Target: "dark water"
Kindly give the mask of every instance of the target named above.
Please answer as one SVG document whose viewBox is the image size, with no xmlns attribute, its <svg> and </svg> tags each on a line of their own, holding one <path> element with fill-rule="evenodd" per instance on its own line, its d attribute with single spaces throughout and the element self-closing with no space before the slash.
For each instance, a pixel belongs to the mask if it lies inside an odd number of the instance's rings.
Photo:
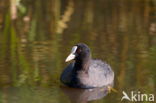
<svg viewBox="0 0 156 103">
<path fill-rule="evenodd" d="M 132 91 L 141 91 L 141 93 L 154 94 L 156 95 L 156 29 L 156 0 L 121 0 L 117 1 L 113 0 L 68 0 L 44 0 L 44 2 L 41 0 L 34 1 L 30 0 L 21 0 L 20 4 L 16 7 L 16 10 L 12 11 L 13 7 L 11 2 L 5 2 L 2 0 L 0 3 L 1 12 L 0 17 L 0 102 L 5 103 L 72 103 L 85 103 L 88 101 L 92 103 L 103 103 L 107 102 L 112 103 L 121 103 L 122 91 L 126 91 L 128 94 Z M 108 93 L 108 91 L 103 88 L 99 90 L 80 90 L 63 87 L 59 80 L 60 75 L 67 63 L 65 63 L 65 59 L 69 53 L 72 46 L 80 42 L 85 42 L 91 49 L 93 58 L 98 58 L 108 62 L 111 66 L 115 73 L 115 84 L 114 88 L 119 92 L 114 92 Z M 126 99 L 125 102 L 129 102 Z"/>
</svg>

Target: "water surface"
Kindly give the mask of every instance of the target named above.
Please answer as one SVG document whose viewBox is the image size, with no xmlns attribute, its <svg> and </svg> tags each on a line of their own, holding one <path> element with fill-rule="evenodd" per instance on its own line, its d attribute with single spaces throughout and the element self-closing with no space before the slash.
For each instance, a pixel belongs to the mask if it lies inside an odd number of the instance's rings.
<svg viewBox="0 0 156 103">
<path fill-rule="evenodd" d="M 85 93 L 90 94 L 88 91 L 72 92 L 76 90 L 68 88 L 62 89 L 59 79 L 61 73 L 68 63 L 65 63 L 65 59 L 68 55 L 73 45 L 80 42 L 86 43 L 91 49 L 93 58 L 98 58 L 107 62 L 110 64 L 115 73 L 115 83 L 114 88 L 118 91 L 117 93 L 113 92 L 107 94 L 102 98 L 91 100 L 88 102 L 95 103 L 103 103 L 107 102 L 112 103 L 120 103 L 123 90 L 129 93 L 133 90 L 135 91 L 139 90 L 143 93 L 156 93 L 156 43 L 156 0 L 131 0 L 126 1 L 122 0 L 117 1 L 113 0 L 77 0 L 73 1 L 61 0 L 44 0 L 33 1 L 29 0 L 21 0 L 20 4 L 24 9 L 17 7 L 17 13 L 10 15 L 9 3 L 4 3 L 4 1 L 0 1 L 0 6 L 2 9 L 3 14 L 0 15 L 0 88 L 0 101 L 3 103 L 44 103 L 42 102 L 51 103 L 86 103 L 89 98 L 84 96 Z M 77 95 L 77 99 L 70 96 Z M 69 19 L 64 21 L 63 17 Z"/>
</svg>

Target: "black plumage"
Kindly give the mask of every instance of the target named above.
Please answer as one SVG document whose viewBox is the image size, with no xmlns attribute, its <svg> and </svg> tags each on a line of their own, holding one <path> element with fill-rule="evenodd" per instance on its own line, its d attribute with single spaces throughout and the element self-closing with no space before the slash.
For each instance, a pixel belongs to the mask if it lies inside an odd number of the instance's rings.
<svg viewBox="0 0 156 103">
<path fill-rule="evenodd" d="M 89 47 L 86 44 L 80 43 L 74 46 L 70 55 L 66 60 L 67 61 L 71 60 L 69 59 L 74 59 L 75 61 L 71 63 L 66 67 L 61 75 L 61 76 L 60 80 L 66 85 L 71 86 L 69 87 L 84 88 L 88 88 L 101 87 L 109 85 L 113 83 L 114 79 L 114 73 L 110 66 L 107 63 L 97 59 L 92 59 Z"/>
</svg>

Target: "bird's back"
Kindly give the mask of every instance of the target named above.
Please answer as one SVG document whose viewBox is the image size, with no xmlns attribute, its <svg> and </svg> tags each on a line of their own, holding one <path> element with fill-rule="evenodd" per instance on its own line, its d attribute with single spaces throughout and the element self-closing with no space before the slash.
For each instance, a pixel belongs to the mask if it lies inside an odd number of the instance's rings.
<svg viewBox="0 0 156 103">
<path fill-rule="evenodd" d="M 90 64 L 88 72 L 88 76 L 87 77 L 84 73 L 83 75 L 81 74 L 78 75 L 78 77 L 83 85 L 85 85 L 89 87 L 100 87 L 108 85 L 113 83 L 114 79 L 114 73 L 111 68 L 107 63 L 103 62 L 100 60 L 92 60 Z"/>
</svg>

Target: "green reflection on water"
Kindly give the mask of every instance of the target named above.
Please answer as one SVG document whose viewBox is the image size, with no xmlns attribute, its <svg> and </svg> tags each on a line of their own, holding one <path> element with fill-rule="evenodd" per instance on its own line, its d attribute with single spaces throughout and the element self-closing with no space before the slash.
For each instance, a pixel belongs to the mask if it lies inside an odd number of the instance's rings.
<svg viewBox="0 0 156 103">
<path fill-rule="evenodd" d="M 115 72 L 115 87 L 119 92 L 110 94 L 103 99 L 95 101 L 100 103 L 105 102 L 120 102 L 121 94 L 122 90 L 140 90 L 146 93 L 155 93 L 156 89 L 156 47 L 156 4 L 155 0 L 148 1 L 146 0 L 142 1 L 140 0 L 136 1 L 132 0 L 131 2 L 125 1 L 117 2 L 113 1 L 109 2 L 107 0 L 87 1 L 82 2 L 82 1 L 59 1 L 52 0 L 43 2 L 39 1 L 32 3 L 32 1 L 21 0 L 27 11 L 22 13 L 22 15 L 18 14 L 16 20 L 12 20 L 11 17 L 9 8 L 3 8 L 9 4 L 5 3 L 0 3 L 0 5 L 6 13 L 0 14 L 0 85 L 1 89 L 0 96 L 0 101 L 5 102 L 25 103 L 31 100 L 32 103 L 43 102 L 50 102 L 54 103 L 63 102 L 70 102 L 70 100 L 60 89 L 60 84 L 59 78 L 63 69 L 66 65 L 64 61 L 72 46 L 79 42 L 83 42 L 89 45 L 91 49 L 93 58 L 98 58 L 107 61 L 112 67 Z M 62 25 L 58 24 L 64 16 L 67 20 Z M 68 6 L 69 2 L 73 2 Z M 40 87 L 39 90 L 35 88 Z M 59 30 L 63 32 L 58 32 Z"/>
</svg>

